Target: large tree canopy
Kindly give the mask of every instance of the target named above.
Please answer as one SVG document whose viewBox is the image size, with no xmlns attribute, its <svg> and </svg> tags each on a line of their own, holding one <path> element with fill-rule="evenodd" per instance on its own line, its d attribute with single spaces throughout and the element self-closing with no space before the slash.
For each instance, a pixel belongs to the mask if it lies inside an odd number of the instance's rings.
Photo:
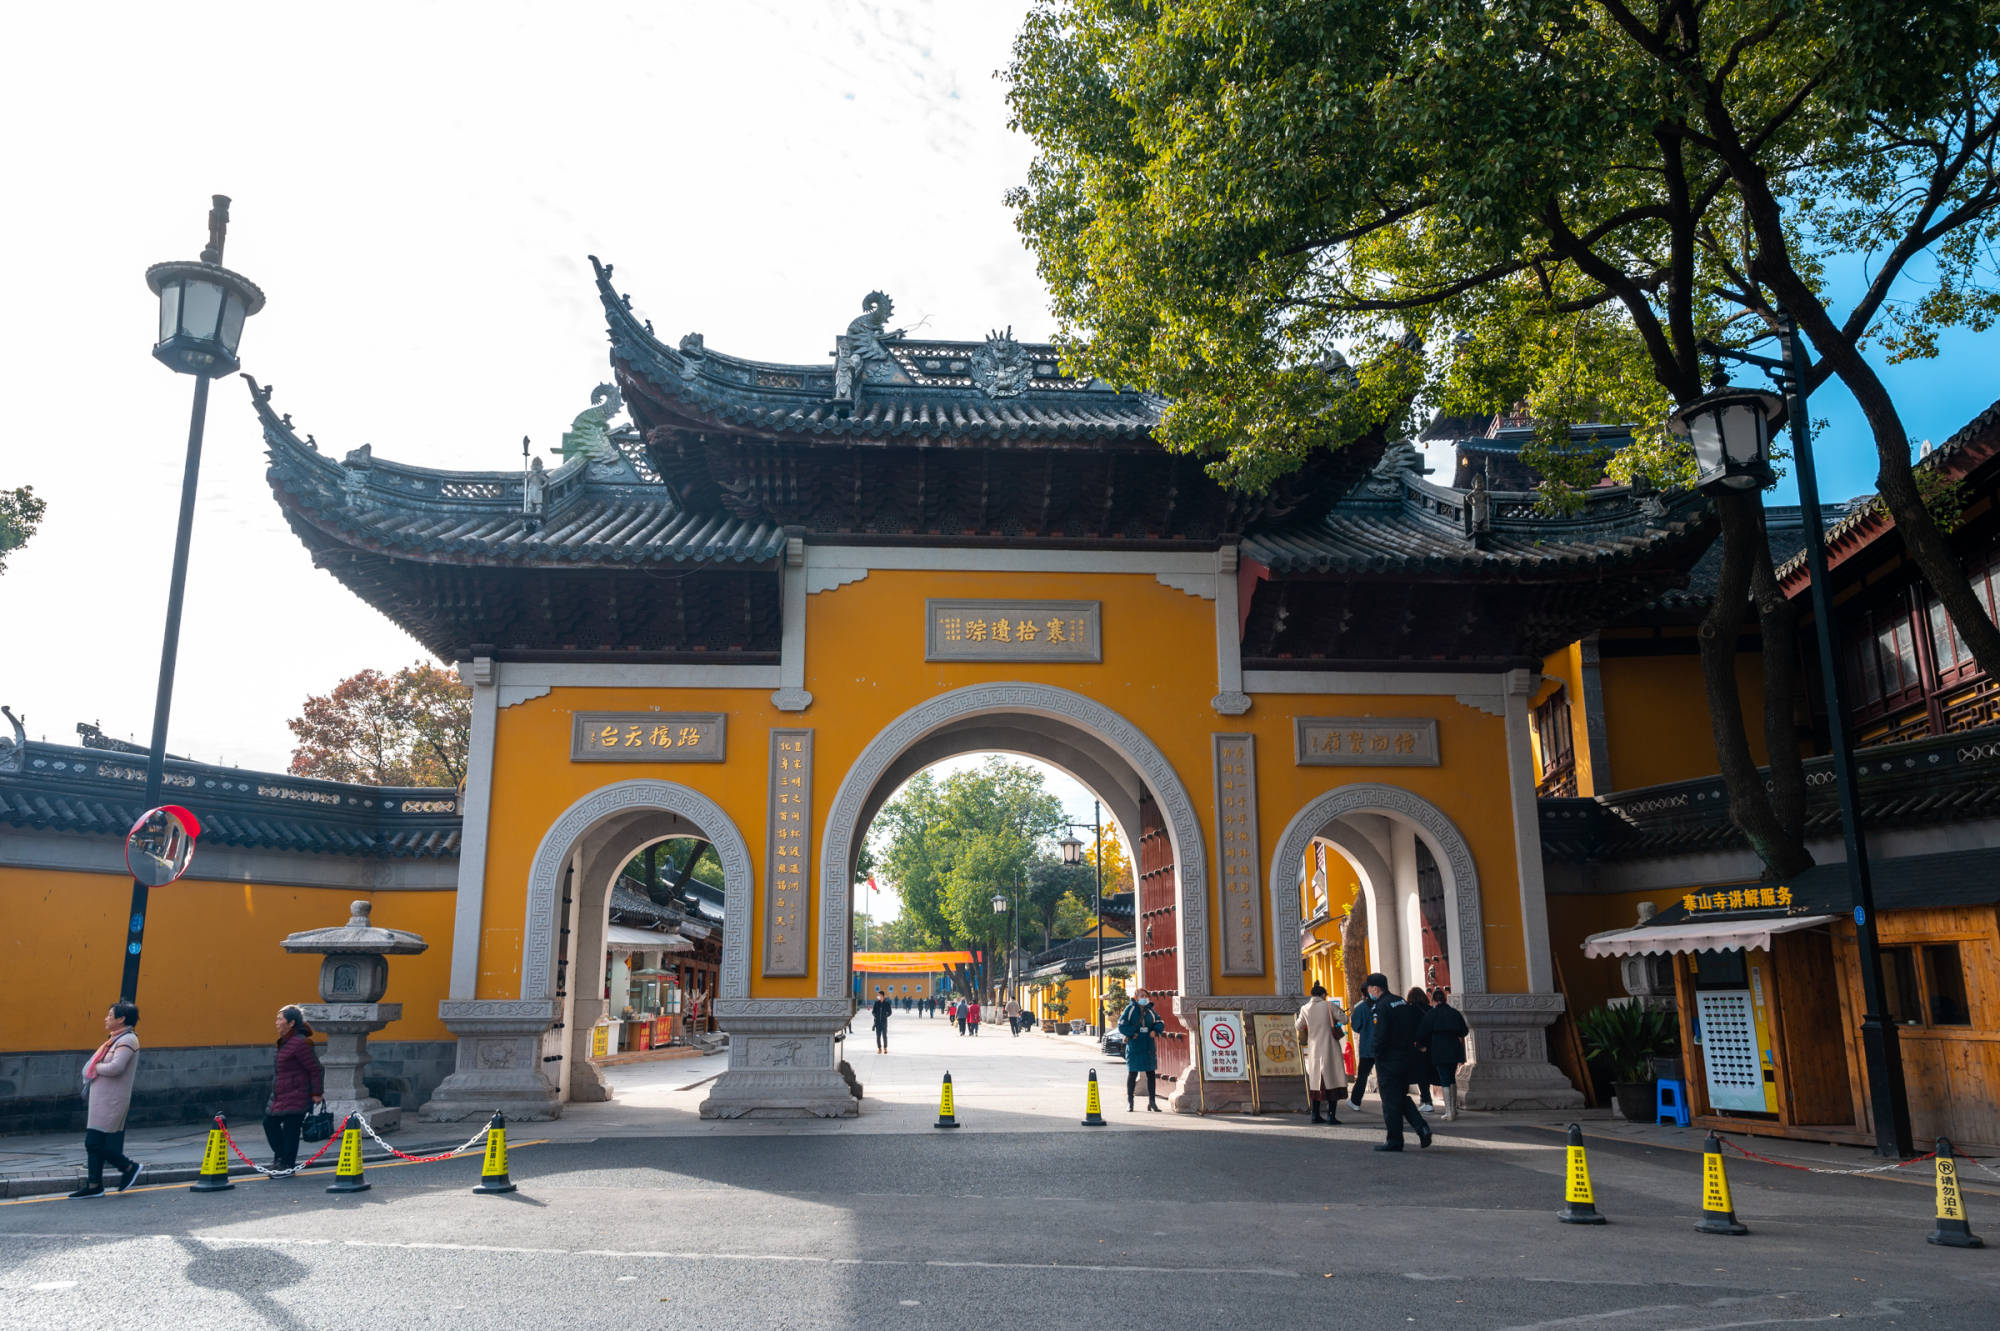
<svg viewBox="0 0 2000 1331">
<path fill-rule="evenodd" d="M 289 769 L 295 775 L 380 785 L 454 787 L 465 777 L 471 718 L 471 692 L 450 671 L 419 661 L 388 676 L 370 668 L 339 682 L 328 695 L 308 697 L 299 716 L 287 722 L 297 742 Z"/>
<path fill-rule="evenodd" d="M 928 947 L 995 949 L 1013 936 L 1009 917 L 992 910 L 994 893 L 1009 895 L 1043 919 L 1041 899 L 1055 889 L 1046 910 L 1053 916 L 1055 899 L 1072 883 L 1048 871 L 1049 841 L 1064 826 L 1061 802 L 1045 788 L 1041 772 L 1024 764 L 993 757 L 978 769 L 954 772 L 941 781 L 929 772 L 917 774 L 877 817 L 885 845 L 878 865 L 901 893 L 902 915 L 913 922 L 903 937 L 921 937 Z"/>
<path fill-rule="evenodd" d="M 1782 306 L 1818 353 L 1808 384 L 1836 373 L 1859 399 L 1874 435 L 1884 505 L 1983 667 L 2000 673 L 2000 634 L 1984 618 L 1911 477 L 1908 436 L 1864 349 L 1923 357 L 1946 325 L 1988 326 L 2000 305 L 1991 262 L 2000 209 L 1994 157 L 2000 0 L 1897 6 L 1870 0 L 1560 0 L 1045 0 L 1017 38 L 1010 103 L 1039 153 L 1013 204 L 1053 292 L 1068 357 L 1085 371 L 1168 395 L 1161 442 L 1206 457 L 1218 478 L 1253 488 L 1405 411 L 1529 409 L 1552 504 L 1600 464 L 1595 449 L 1572 450 L 1573 425 L 1633 422 L 1639 438 L 1612 471 L 1684 483 L 1691 468 L 1659 423 L 1704 390 L 1704 341 L 1740 344 L 1768 335 Z M 1803 867 L 1803 777 L 1797 772 L 1788 611 L 1775 594 L 1754 500 L 1723 502 L 1723 603 L 1702 631 L 1719 755 L 1738 821 L 1775 872 Z M 1767 640 L 1767 739 L 1777 791 L 1767 796 L 1751 762 L 1729 656 L 1753 590 Z M 1822 275 L 1829 259 L 1860 253 L 1870 277 L 1857 299 L 1835 309 Z M 1895 300 L 1919 259 L 1929 286 L 1916 302 Z"/>
<path fill-rule="evenodd" d="M 46 508 L 45 502 L 34 494 L 32 486 L 0 491 L 0 572 L 5 572 L 7 555 L 27 543 L 39 526 Z"/>
</svg>

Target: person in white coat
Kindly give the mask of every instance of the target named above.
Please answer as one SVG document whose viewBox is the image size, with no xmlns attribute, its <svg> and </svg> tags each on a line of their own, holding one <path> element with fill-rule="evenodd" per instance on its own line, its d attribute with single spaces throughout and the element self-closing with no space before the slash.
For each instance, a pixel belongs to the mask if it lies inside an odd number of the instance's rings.
<svg viewBox="0 0 2000 1331">
<path fill-rule="evenodd" d="M 1336 1103 L 1344 1096 L 1347 1083 L 1340 1045 L 1346 1034 L 1337 1008 L 1329 1002 L 1323 984 L 1314 983 L 1308 1002 L 1299 1010 L 1296 1025 L 1311 1103 L 1312 1122 L 1338 1125 Z"/>
</svg>

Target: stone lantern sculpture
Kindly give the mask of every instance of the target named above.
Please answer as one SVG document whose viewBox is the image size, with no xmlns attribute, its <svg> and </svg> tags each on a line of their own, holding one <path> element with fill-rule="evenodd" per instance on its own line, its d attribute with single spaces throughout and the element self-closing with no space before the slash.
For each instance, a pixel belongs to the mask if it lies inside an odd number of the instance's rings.
<svg viewBox="0 0 2000 1331">
<path fill-rule="evenodd" d="M 416 933 L 375 927 L 370 922 L 371 902 L 358 900 L 351 903 L 351 916 L 346 925 L 292 933 L 281 943 L 286 952 L 324 954 L 319 981 L 321 1003 L 301 1005 L 309 1024 L 328 1038 L 320 1059 L 325 1073 L 325 1101 L 337 1124 L 346 1113 L 365 1113 L 376 1130 L 387 1131 L 400 1125 L 401 1109 L 386 1108 L 368 1094 L 363 1075 L 370 1060 L 367 1036 L 401 1017 L 401 1003 L 380 1003 L 387 986 L 389 955 L 413 955 L 427 951 L 428 943 Z"/>
</svg>

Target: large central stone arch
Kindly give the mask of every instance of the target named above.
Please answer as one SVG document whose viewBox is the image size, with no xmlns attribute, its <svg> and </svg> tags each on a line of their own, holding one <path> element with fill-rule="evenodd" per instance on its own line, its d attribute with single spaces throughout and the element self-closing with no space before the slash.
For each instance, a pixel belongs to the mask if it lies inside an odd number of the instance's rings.
<svg viewBox="0 0 2000 1331">
<path fill-rule="evenodd" d="M 1207 994 L 1209 982 L 1207 851 L 1196 811 L 1177 773 L 1158 747 L 1138 727 L 1108 707 L 1082 695 L 1048 685 L 1012 682 L 974 685 L 944 693 L 910 709 L 888 725 L 863 749 L 841 782 L 826 820 L 820 855 L 821 882 L 819 920 L 821 955 L 819 994 L 846 1001 L 849 967 L 848 942 L 850 885 L 861 823 L 880 784 L 901 758 L 935 732 L 969 718 L 992 715 L 1037 716 L 1105 745 L 1136 772 L 1160 807 L 1174 855 L 1180 890 L 1176 914 L 1180 992 L 1184 995 Z"/>
<path fill-rule="evenodd" d="M 1277 957 L 1295 962 L 1300 950 L 1298 881 L 1303 858 L 1313 839 L 1337 821 L 1355 814 L 1388 814 L 1412 825 L 1446 875 L 1447 923 L 1451 930 L 1452 972 L 1456 990 L 1463 995 L 1484 994 L 1487 988 L 1482 907 L 1476 866 L 1467 841 L 1448 816 L 1433 803 L 1407 790 L 1379 783 L 1354 783 L 1320 795 L 1303 806 L 1282 832 L 1270 862 L 1268 888 Z M 1286 994 L 1302 991 L 1302 977 L 1295 963 L 1279 966 Z"/>
</svg>

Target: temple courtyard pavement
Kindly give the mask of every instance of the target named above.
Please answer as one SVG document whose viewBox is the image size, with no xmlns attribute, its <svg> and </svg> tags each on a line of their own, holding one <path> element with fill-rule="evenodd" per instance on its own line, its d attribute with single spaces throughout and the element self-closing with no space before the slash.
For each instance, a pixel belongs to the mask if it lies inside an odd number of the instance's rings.
<svg viewBox="0 0 2000 1331">
<path fill-rule="evenodd" d="M 848 1041 L 866 1096 L 858 1120 L 707 1123 L 694 1112 L 721 1059 L 680 1059 L 611 1068 L 617 1100 L 512 1131 L 512 1195 L 474 1196 L 479 1154 L 424 1165 L 367 1157 L 367 1193 L 328 1196 L 324 1168 L 297 1182 L 240 1178 L 232 1191 L 196 1195 L 174 1181 L 88 1201 L 16 1195 L 81 1155 L 69 1138 L 0 1137 L 0 1326 L 27 1328 L 128 1325 L 331 1328 L 635 1325 L 669 1327 L 1338 1327 L 1733 1328 L 1831 1321 L 1990 1328 L 2000 1316 L 2000 1246 L 1972 1252 L 1926 1245 L 1934 1207 L 1927 1163 L 1885 1177 L 1815 1174 L 1726 1154 L 1742 1238 L 1700 1235 L 1701 1136 L 1686 1129 L 1626 1127 L 1599 1113 L 1584 1116 L 1602 1228 L 1558 1224 L 1565 1158 L 1556 1114 L 1471 1115 L 1439 1129 L 1435 1147 L 1385 1156 L 1374 1102 L 1333 1130 L 1291 1116 L 1209 1118 L 1125 1111 L 1122 1070 L 1084 1040 L 986 1030 L 975 1043 L 937 1020 L 897 1014 L 888 1055 L 873 1054 L 864 1018 Z M 191 1167 L 202 1135 L 181 1128 L 134 1130 L 131 1153 L 164 1169 Z M 2000 1163 L 1963 1162 L 1972 1226 L 2000 1238 Z M 1876 1163 L 1858 1150 L 1738 1139 L 1748 1148 L 1795 1165 L 1854 1169 Z M 410 1153 L 457 1144 L 444 1127 L 408 1123 L 394 1143 Z M 1108 1127 L 1081 1126 L 1086 1072 L 1100 1069 Z M 952 1071 L 961 1129 L 936 1130 L 938 1083 Z M 238 1140 L 261 1157 L 261 1132 L 244 1122 Z"/>
</svg>

